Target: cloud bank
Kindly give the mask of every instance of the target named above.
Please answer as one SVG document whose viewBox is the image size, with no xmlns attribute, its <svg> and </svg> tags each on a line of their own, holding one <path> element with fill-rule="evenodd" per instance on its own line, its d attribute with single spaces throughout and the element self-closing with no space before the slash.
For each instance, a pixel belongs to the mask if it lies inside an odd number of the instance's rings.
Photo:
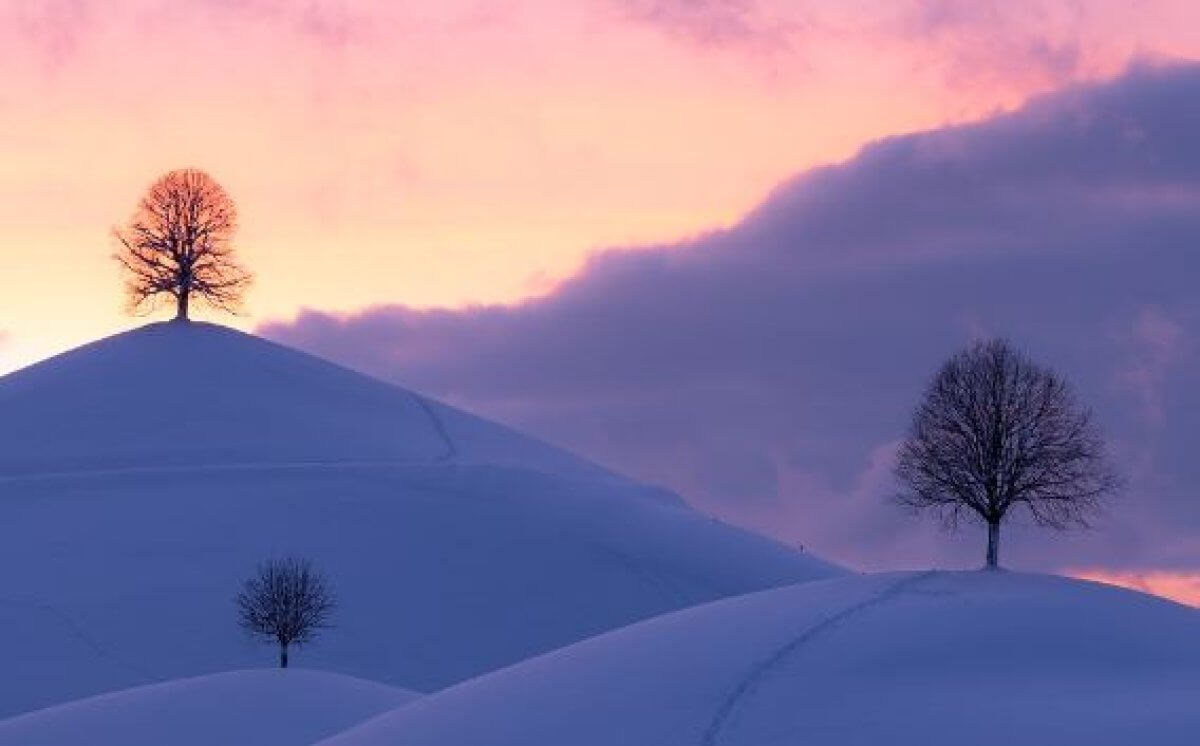
<svg viewBox="0 0 1200 746">
<path fill-rule="evenodd" d="M 983 539 L 969 528 L 951 538 L 889 506 L 891 455 L 925 382 L 942 360 L 975 336 L 1005 335 L 1076 382 L 1082 398 L 1093 406 L 1131 486 L 1092 533 L 1057 536 L 1016 525 L 1005 540 L 1005 558 L 1013 567 L 1187 570 L 1200 564 L 1200 461 L 1193 450 L 1200 416 L 1198 333 L 1200 329 L 1200 107 L 1200 65 L 1138 66 L 1111 82 L 1063 90 L 986 121 L 879 141 L 846 163 L 803 173 L 781 186 L 735 227 L 673 244 L 598 253 L 577 276 L 544 297 L 517 305 L 429 311 L 389 305 L 341 316 L 314 310 L 260 328 L 261 333 L 524 428 L 638 477 L 673 487 L 699 508 L 864 568 L 910 565 L 977 565 L 982 561 Z"/>
</svg>

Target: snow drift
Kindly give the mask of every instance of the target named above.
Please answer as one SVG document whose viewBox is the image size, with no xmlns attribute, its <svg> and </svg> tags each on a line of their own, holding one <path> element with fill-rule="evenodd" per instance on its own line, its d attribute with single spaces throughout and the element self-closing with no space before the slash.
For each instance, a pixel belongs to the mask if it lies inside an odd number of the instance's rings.
<svg viewBox="0 0 1200 746">
<path fill-rule="evenodd" d="M 383 711 L 403 705 L 418 696 L 413 693 L 346 676 L 296 669 L 235 671 L 151 685 L 93 697 L 0 721 L 0 744 L 16 746 L 93 746 L 98 743 L 125 746 L 212 746 L 216 744 L 253 744 L 257 746 L 305 746 Z"/>
<path fill-rule="evenodd" d="M 323 746 L 514 746 L 531 744 L 697 746 L 845 745 L 858 744 L 1124 746 L 1139 743 L 1169 746 L 1193 744 L 1200 729 L 1200 615 L 1194 609 L 1123 589 L 1054 577 L 991 572 L 959 573 L 933 572 L 845 577 L 726 599 L 639 623 L 447 689 L 322 742 Z"/>
<path fill-rule="evenodd" d="M 840 573 L 820 560 L 696 514 L 669 492 L 640 485 L 533 439 L 409 392 L 243 333 L 205 324 L 155 324 L 109 338 L 0 378 L 0 657 L 7 673 L 0 681 L 0 716 L 139 684 L 269 663 L 275 652 L 245 640 L 235 623 L 232 595 L 261 559 L 291 552 L 308 556 L 329 575 L 339 599 L 336 627 L 311 648 L 294 651 L 296 665 L 342 672 L 418 691 L 430 691 L 641 619 L 713 599 Z"/>
</svg>

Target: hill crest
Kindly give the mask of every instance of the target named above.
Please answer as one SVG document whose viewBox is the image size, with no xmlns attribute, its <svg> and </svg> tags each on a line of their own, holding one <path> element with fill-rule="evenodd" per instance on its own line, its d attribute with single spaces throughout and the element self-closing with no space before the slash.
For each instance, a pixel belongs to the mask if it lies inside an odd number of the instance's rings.
<svg viewBox="0 0 1200 746">
<path fill-rule="evenodd" d="M 337 465 L 469 463 L 531 468 L 567 477 L 620 478 L 592 463 L 510 429 L 322 359 L 237 330 L 201 322 L 161 322 L 102 339 L 0 377 L 0 412 L 8 422 L 21 423 L 0 436 L 0 474 L 9 477 L 126 470 L 333 464 Z"/>
</svg>

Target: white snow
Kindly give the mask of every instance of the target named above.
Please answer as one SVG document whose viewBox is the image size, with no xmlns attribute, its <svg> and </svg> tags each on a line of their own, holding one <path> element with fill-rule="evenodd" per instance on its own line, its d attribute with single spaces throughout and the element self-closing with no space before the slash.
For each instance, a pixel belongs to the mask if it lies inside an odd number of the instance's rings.
<svg viewBox="0 0 1200 746">
<path fill-rule="evenodd" d="M 525 746 L 529 744 L 699 746 L 919 744 L 923 746 L 1049 744 L 1057 746 L 1191 746 L 1200 732 L 1200 614 L 1194 609 L 1122 589 L 1055 577 L 984 571 L 971 573 L 904 573 L 846 577 L 761 592 L 676 612 L 597 637 L 442 691 L 322 742 L 323 746 Z"/>
<path fill-rule="evenodd" d="M 298 669 L 259 669 L 228 672 L 133 688 L 89 698 L 0 721 L 0 746 L 94 746 L 102 743 L 123 746 L 213 746 L 220 744 L 253 744 L 257 746 L 298 746 L 310 744 L 381 712 L 401 706 L 419 696 L 406 691 L 342 675 Z"/>
<path fill-rule="evenodd" d="M 842 573 L 823 561 L 699 515 L 662 490 L 639 485 L 533 439 L 314 358 L 238 332 L 204 324 L 160 324 L 108 338 L 0 379 L 0 680 L 0 717 L 115 689 L 274 662 L 275 650 L 249 642 L 236 627 L 232 599 L 242 580 L 266 557 L 294 552 L 309 557 L 330 576 L 340 600 L 333 630 L 292 658 L 295 665 L 340 672 L 419 691 L 431 691 L 641 619 L 713 599 Z"/>
<path fill-rule="evenodd" d="M 1002 572 L 851 575 L 818 559 L 699 515 L 666 490 L 641 485 L 509 429 L 249 335 L 204 324 L 160 324 L 112 337 L 0 379 L 0 717 L 0 744 L 324 744 L 328 746 L 525 746 L 529 744 L 695 746 L 852 745 L 856 744 L 1122 746 L 1191 746 L 1200 730 L 1200 611 L 1094 582 Z M 232 597 L 259 560 L 286 553 L 307 555 L 329 574 L 340 600 L 333 630 L 291 658 L 302 669 L 231 670 L 274 663 L 276 650 L 247 640 L 236 626 Z M 420 698 L 393 686 L 433 693 Z"/>
</svg>

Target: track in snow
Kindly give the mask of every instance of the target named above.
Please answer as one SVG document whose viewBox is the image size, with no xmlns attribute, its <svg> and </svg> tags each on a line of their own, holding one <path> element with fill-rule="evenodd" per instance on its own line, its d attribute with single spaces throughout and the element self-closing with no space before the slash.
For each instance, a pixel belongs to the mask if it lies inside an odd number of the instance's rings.
<svg viewBox="0 0 1200 746">
<path fill-rule="evenodd" d="M 722 731 L 741 703 L 751 696 L 759 681 L 791 654 L 836 625 L 872 607 L 885 603 L 921 582 L 935 575 L 939 571 L 933 570 L 904 578 L 892 584 L 876 595 L 844 609 L 810 627 L 753 667 L 742 680 L 721 703 L 705 731 L 701 741 L 702 746 L 716 746 Z"/>
<path fill-rule="evenodd" d="M 65 612 L 50 603 L 4 598 L 0 598 L 0 604 L 21 608 L 31 609 L 51 616 L 61 625 L 67 628 L 70 634 L 78 640 L 98 657 L 105 658 L 113 662 L 118 666 L 144 679 L 146 683 L 166 681 L 163 677 L 151 673 L 121 658 L 95 640 L 84 628 Z"/>
<path fill-rule="evenodd" d="M 434 457 L 431 461 L 442 462 L 450 461 L 458 458 L 458 450 L 453 440 L 449 435 L 442 420 L 434 411 L 425 397 L 412 392 L 412 397 L 425 413 L 431 422 L 435 430 L 446 446 L 446 453 L 439 457 Z"/>
</svg>

